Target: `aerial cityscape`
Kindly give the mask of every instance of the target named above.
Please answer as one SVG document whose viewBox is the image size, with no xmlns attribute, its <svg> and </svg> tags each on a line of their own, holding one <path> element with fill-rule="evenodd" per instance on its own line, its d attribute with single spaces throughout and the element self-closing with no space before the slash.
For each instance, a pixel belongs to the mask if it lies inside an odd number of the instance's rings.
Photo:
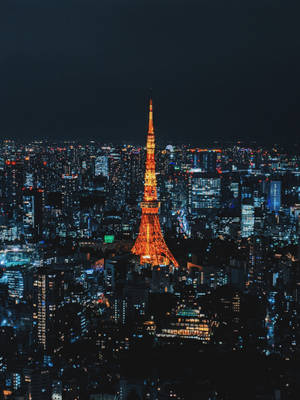
<svg viewBox="0 0 300 400">
<path fill-rule="evenodd" d="M 149 99 L 147 142 L 138 146 L 91 142 L 86 143 L 37 141 L 20 144 L 12 140 L 3 140 L 0 173 L 1 185 L 0 368 L 1 396 L 5 399 L 170 399 L 235 399 L 243 393 L 243 398 L 292 399 L 300 392 L 294 371 L 300 349 L 300 186 L 300 156 L 275 145 L 271 149 L 239 143 L 207 149 L 172 145 L 156 147 L 152 99 Z M 251 387 L 240 391 L 240 385 L 247 385 L 248 378 L 253 380 Z"/>
<path fill-rule="evenodd" d="M 0 400 L 300 400 L 300 3 L 296 1 L 255 0 L 46 0 L 1 0 L 0 5 Z"/>
</svg>

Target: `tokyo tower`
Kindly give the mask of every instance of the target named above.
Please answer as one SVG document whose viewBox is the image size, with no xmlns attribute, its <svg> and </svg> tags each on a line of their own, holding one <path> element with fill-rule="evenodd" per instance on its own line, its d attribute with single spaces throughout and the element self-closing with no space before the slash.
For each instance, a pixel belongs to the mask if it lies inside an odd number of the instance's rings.
<svg viewBox="0 0 300 400">
<path fill-rule="evenodd" d="M 174 264 L 173 265 L 178 268 L 178 264 L 166 244 L 162 234 L 159 219 L 158 212 L 160 205 L 157 198 L 157 187 L 155 167 L 155 139 L 153 121 L 152 99 L 150 99 L 149 116 L 149 126 L 147 138 L 147 147 L 146 166 L 144 184 L 144 192 L 143 201 L 141 202 L 142 214 L 138 237 L 131 251 L 134 254 L 140 256 L 140 263 L 143 264 L 147 263 L 153 266 Z"/>
</svg>

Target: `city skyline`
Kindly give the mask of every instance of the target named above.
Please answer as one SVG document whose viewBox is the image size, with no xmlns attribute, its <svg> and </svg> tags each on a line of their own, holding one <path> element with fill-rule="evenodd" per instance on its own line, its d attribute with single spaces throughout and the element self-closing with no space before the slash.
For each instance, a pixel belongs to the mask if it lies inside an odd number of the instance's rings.
<svg viewBox="0 0 300 400">
<path fill-rule="evenodd" d="M 0 5 L 0 400 L 300 400 L 300 45 L 300 1 L 260 0 L 26 0 L 1 0 Z"/>
<path fill-rule="evenodd" d="M 274 400 L 298 400 L 299 384 L 295 379 L 300 351 L 300 288 L 300 155 L 277 147 L 231 145 L 219 147 L 154 146 L 153 110 L 150 103 L 147 146 L 108 145 L 98 142 L 54 143 L 50 140 L 33 142 L 0 141 L 0 395 L 6 400 L 95 400 L 102 397 L 112 400 L 163 400 L 174 397 L 184 400 L 233 400 L 263 398 Z M 140 243 L 138 251 L 132 254 L 134 243 Z M 249 380 L 260 384 L 248 387 Z"/>
</svg>

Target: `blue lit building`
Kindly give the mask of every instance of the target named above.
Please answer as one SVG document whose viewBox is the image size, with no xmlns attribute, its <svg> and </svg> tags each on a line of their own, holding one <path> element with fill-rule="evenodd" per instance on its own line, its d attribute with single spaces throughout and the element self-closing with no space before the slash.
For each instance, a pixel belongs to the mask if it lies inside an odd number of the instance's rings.
<svg viewBox="0 0 300 400">
<path fill-rule="evenodd" d="M 268 203 L 268 207 L 270 211 L 274 211 L 276 213 L 278 212 L 281 206 L 281 181 L 277 181 L 273 180 L 270 183 L 269 192 Z"/>
</svg>

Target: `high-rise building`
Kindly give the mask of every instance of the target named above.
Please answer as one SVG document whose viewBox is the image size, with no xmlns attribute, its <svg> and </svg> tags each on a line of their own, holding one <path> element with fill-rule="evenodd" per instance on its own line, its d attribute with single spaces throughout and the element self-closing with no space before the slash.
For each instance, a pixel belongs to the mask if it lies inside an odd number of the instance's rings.
<svg viewBox="0 0 300 400">
<path fill-rule="evenodd" d="M 34 182 L 33 173 L 26 172 L 25 176 L 25 180 L 24 185 L 26 188 L 29 188 L 34 186 Z"/>
<path fill-rule="evenodd" d="M 253 191 L 252 187 L 244 183 L 243 184 L 241 190 L 241 200 L 250 201 L 251 198 L 252 200 L 253 195 Z"/>
<path fill-rule="evenodd" d="M 16 390 L 20 388 L 21 384 L 21 377 L 20 373 L 18 373 L 14 372 L 12 375 L 12 386 L 14 390 Z"/>
<path fill-rule="evenodd" d="M 141 173 L 142 168 L 144 159 L 144 153 L 142 149 L 123 149 L 122 155 L 123 173 L 125 178 L 124 182 L 126 193 L 126 202 L 132 204 L 136 204 L 140 199 L 138 198 L 142 195 L 143 187 L 143 176 Z"/>
<path fill-rule="evenodd" d="M 49 400 L 51 397 L 51 388 L 50 373 L 48 369 L 44 368 L 37 368 L 36 369 L 26 368 L 24 370 L 24 380 L 27 387 L 27 398 L 33 400 Z"/>
<path fill-rule="evenodd" d="M 242 206 L 241 213 L 241 235 L 243 238 L 247 238 L 254 234 L 254 207 L 251 205 L 247 204 L 243 204 Z"/>
<path fill-rule="evenodd" d="M 105 284 L 106 293 L 109 294 L 110 294 L 115 290 L 116 276 L 116 268 L 117 260 L 112 260 L 106 259 L 105 262 L 104 274 Z"/>
<path fill-rule="evenodd" d="M 280 210 L 281 204 L 281 181 L 275 180 L 271 180 L 270 184 L 269 189 L 268 206 L 270 211 L 274 211 L 276 213 Z"/>
<path fill-rule="evenodd" d="M 55 314 L 58 308 L 63 305 L 64 300 L 65 280 L 65 274 L 63 270 L 57 270 L 45 268 L 41 268 L 37 273 L 34 282 L 34 303 L 33 318 L 36 324 L 37 341 L 45 352 L 51 351 L 54 345 L 54 339 L 57 340 L 54 330 Z"/>
<path fill-rule="evenodd" d="M 202 172 L 211 173 L 213 174 L 217 172 L 217 167 L 218 163 L 221 159 L 221 150 L 219 149 L 193 149 L 192 152 L 192 162 L 193 168 L 199 168 Z"/>
<path fill-rule="evenodd" d="M 221 186 L 221 181 L 219 177 L 213 176 L 209 176 L 199 171 L 199 170 L 194 169 L 190 170 L 189 179 L 189 211 L 192 215 L 196 215 L 200 209 L 207 209 L 220 208 Z"/>
<path fill-rule="evenodd" d="M 23 194 L 23 212 L 24 210 L 23 218 L 24 234 L 26 239 L 37 239 L 41 234 L 42 229 L 43 209 L 43 189 L 31 189 L 33 188 L 25 189 L 24 187 Z"/>
<path fill-rule="evenodd" d="M 239 182 L 231 182 L 230 185 L 230 189 L 232 193 L 234 198 L 237 199 L 239 196 Z"/>
<path fill-rule="evenodd" d="M 141 204 L 142 214 L 139 233 L 135 243 L 131 251 L 140 257 L 140 263 L 143 264 L 147 263 L 153 266 L 162 265 L 167 265 L 172 264 L 177 267 L 178 264 L 166 244 L 161 230 L 158 213 L 160 205 L 158 201 L 155 165 L 155 139 L 153 121 L 152 99 L 150 99 L 149 120 L 149 125 L 147 139 L 147 147 L 146 166 L 144 184 L 144 196 Z"/>
<path fill-rule="evenodd" d="M 212 150 L 204 150 L 206 151 L 201 151 L 197 154 L 199 154 L 199 166 L 202 170 L 203 171 L 209 173 L 215 173 L 217 168 L 217 155 L 216 151 Z"/>
<path fill-rule="evenodd" d="M 191 339 L 200 341 L 203 343 L 209 343 L 211 336 L 211 322 L 197 309 L 182 309 L 177 312 L 175 316 L 171 316 L 162 321 L 160 331 L 156 334 L 157 338 Z"/>
<path fill-rule="evenodd" d="M 15 211 L 20 204 L 21 206 L 22 200 L 22 194 L 21 189 L 24 183 L 23 162 L 19 160 L 6 160 L 5 166 L 4 185 L 4 196 L 7 201 L 8 205 L 13 207 Z"/>
<path fill-rule="evenodd" d="M 126 323 L 128 311 L 127 309 L 128 307 L 128 303 L 126 298 L 122 297 L 120 298 L 118 297 L 114 298 L 114 299 L 112 303 L 113 317 L 114 322 L 117 323 L 124 325 Z"/>
<path fill-rule="evenodd" d="M 18 301 L 18 300 L 22 299 L 24 292 L 24 281 L 22 272 L 20 267 L 13 267 L 8 269 L 7 269 L 6 273 L 7 279 L 8 291 L 9 297 Z"/>
<path fill-rule="evenodd" d="M 108 160 L 108 156 L 104 155 L 99 155 L 101 156 L 97 156 L 95 160 L 95 176 L 100 176 L 100 175 L 107 178 L 109 177 L 109 169 Z"/>
</svg>

